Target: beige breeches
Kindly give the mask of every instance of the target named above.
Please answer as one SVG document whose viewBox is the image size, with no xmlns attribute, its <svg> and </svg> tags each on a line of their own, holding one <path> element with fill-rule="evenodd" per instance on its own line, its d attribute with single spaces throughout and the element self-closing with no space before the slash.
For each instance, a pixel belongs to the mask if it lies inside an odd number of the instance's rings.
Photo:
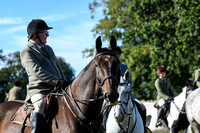
<svg viewBox="0 0 200 133">
<path fill-rule="evenodd" d="M 44 115 L 44 112 L 46 104 L 45 99 L 45 95 L 41 94 L 34 94 L 31 98 L 31 102 L 32 102 L 35 108 L 35 110 L 34 111 L 43 115 Z"/>
</svg>

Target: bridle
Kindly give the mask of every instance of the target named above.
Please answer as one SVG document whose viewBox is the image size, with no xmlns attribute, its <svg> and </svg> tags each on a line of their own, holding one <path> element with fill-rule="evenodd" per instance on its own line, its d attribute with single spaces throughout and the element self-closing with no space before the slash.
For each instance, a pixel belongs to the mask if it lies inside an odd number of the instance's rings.
<svg viewBox="0 0 200 133">
<path fill-rule="evenodd" d="M 111 52 L 103 52 L 98 54 L 94 57 L 93 61 L 95 62 L 95 67 L 96 78 L 98 85 L 102 91 L 102 87 L 107 79 L 113 79 L 118 85 L 119 83 L 119 82 L 117 78 L 115 77 L 117 76 L 110 75 L 106 76 L 101 82 L 98 76 L 97 70 L 96 70 L 99 66 L 100 67 L 97 62 L 96 59 L 98 56 L 103 55 L 110 55 L 114 56 L 117 60 L 119 63 L 119 60 L 116 55 L 115 53 Z M 107 94 L 104 94 L 104 98 L 108 97 L 107 96 Z"/>
<path fill-rule="evenodd" d="M 72 93 L 71 90 L 71 84 L 70 86 L 64 89 L 62 89 L 62 92 L 64 93 L 53 93 L 54 95 L 63 96 L 63 97 L 65 101 L 65 102 L 73 115 L 80 123 L 81 124 L 87 128 L 89 132 L 93 133 L 92 128 L 91 130 L 90 126 L 94 125 L 102 119 L 102 116 L 101 116 L 95 121 L 89 120 L 83 113 L 80 108 L 78 104 L 78 102 L 84 104 L 86 103 L 82 103 L 85 101 L 92 102 L 101 100 L 106 98 L 106 94 L 101 93 L 103 94 L 101 96 L 97 97 L 94 99 L 78 99 L 74 98 Z M 112 75 L 106 76 L 100 83 L 99 77 L 97 75 L 96 67 L 100 67 L 96 64 L 96 58 L 101 55 L 111 55 L 115 57 L 116 57 L 117 61 L 119 61 L 119 60 L 116 55 L 115 53 L 111 52 L 103 52 L 98 54 L 94 57 L 93 61 L 94 59 L 95 65 L 95 69 L 96 79 L 98 84 L 101 89 L 107 79 L 113 79 L 118 85 L 118 81 L 116 77 Z M 68 100 L 67 100 L 66 96 L 70 98 L 74 102 L 75 106 L 75 107 L 78 111 L 80 115 L 81 113 L 81 117 L 78 116 L 74 111 L 70 105 Z M 68 94 L 67 89 L 69 89 L 69 93 Z M 85 122 L 86 120 L 86 124 Z"/>
<path fill-rule="evenodd" d="M 132 116 L 131 117 L 132 113 L 131 111 L 131 113 L 127 112 L 126 113 L 126 108 L 125 109 L 123 106 L 124 103 L 125 107 L 128 107 L 127 106 L 128 102 L 131 97 L 130 96 L 131 91 L 130 90 L 125 93 L 129 93 L 127 94 L 128 96 L 127 100 L 128 98 L 127 102 L 119 101 L 121 104 L 118 106 L 121 106 L 123 110 L 125 116 L 125 113 L 128 117 L 128 125 L 126 127 L 128 128 L 124 129 L 124 127 L 123 129 L 122 122 L 118 122 L 116 121 L 118 125 L 123 133 L 128 133 L 128 129 L 130 124 L 130 120 Z M 136 119 L 131 130 L 132 133 L 136 125 L 137 121 L 137 116 Z M 128 86 L 128 83 L 126 82 L 122 82 L 124 83 L 120 83 L 120 85 L 124 85 L 124 84 Z M 135 115 L 136 113 L 136 108 L 135 110 Z"/>
<path fill-rule="evenodd" d="M 172 101 L 168 101 L 168 102 L 172 102 L 176 108 L 178 112 L 180 112 L 182 114 L 186 114 L 186 111 L 183 110 L 178 107 L 174 100 L 174 98 Z M 185 94 L 186 92 L 185 96 L 185 100 L 186 102 L 187 96 L 187 91 L 190 91 L 186 89 L 185 92 L 186 90 Z M 183 104 L 183 106 L 185 106 L 185 101 Z"/>
</svg>

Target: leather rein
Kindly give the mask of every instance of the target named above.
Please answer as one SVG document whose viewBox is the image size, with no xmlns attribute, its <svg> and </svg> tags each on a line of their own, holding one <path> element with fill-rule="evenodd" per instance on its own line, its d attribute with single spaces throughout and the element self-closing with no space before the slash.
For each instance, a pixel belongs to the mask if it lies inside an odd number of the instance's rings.
<svg viewBox="0 0 200 133">
<path fill-rule="evenodd" d="M 126 112 L 122 104 L 125 104 L 127 106 L 129 98 L 132 98 L 130 96 L 130 92 L 132 91 L 128 91 L 128 93 L 129 93 L 127 102 L 119 101 L 121 104 L 118 106 L 122 106 L 122 108 L 124 112 L 124 114 L 126 114 L 127 115 L 129 120 L 128 121 L 128 126 L 127 124 L 126 129 L 123 128 L 122 123 L 123 122 L 120 123 L 116 121 L 118 125 L 123 133 L 128 133 L 128 129 L 130 125 L 130 121 L 131 117 L 132 114 Z M 137 116 L 136 119 L 131 130 L 132 133 L 136 125 L 137 121 Z M 123 85 L 124 84 L 128 86 L 128 83 L 126 82 L 122 82 L 124 83 L 120 83 L 119 85 Z M 134 109 L 135 113 L 136 115 L 136 109 Z M 134 102 L 133 104 L 135 104 Z"/>
<path fill-rule="evenodd" d="M 86 117 L 81 110 L 77 102 L 82 103 L 83 101 L 87 101 L 92 102 L 101 100 L 106 98 L 105 94 L 102 93 L 102 95 L 98 97 L 97 97 L 94 99 L 78 99 L 74 98 L 72 93 L 71 90 L 71 84 L 70 86 L 64 89 L 62 89 L 63 94 L 61 93 L 51 93 L 51 94 L 60 96 L 64 96 L 63 97 L 68 107 L 73 115 L 81 124 L 87 128 L 89 132 L 93 133 L 92 129 L 89 127 L 92 125 L 94 125 L 101 120 L 102 117 L 100 117 L 95 121 L 90 120 L 87 118 Z M 98 54 L 94 57 L 95 67 L 96 79 L 98 84 L 101 90 L 102 88 L 102 87 L 107 79 L 114 79 L 118 85 L 118 81 L 116 77 L 112 75 L 107 76 L 101 81 L 100 81 L 98 76 L 97 74 L 96 67 L 100 67 L 96 64 L 96 58 L 101 55 L 111 55 L 115 57 L 119 62 L 119 60 L 116 55 L 115 53 L 111 52 L 103 52 Z M 80 115 L 81 113 L 81 117 L 78 116 L 74 111 L 69 104 L 68 100 L 67 100 L 66 96 L 72 99 L 75 104 L 75 106 L 77 109 L 79 113 Z M 67 93 L 67 89 L 69 89 L 69 93 Z M 86 124 L 85 122 L 86 120 Z"/>
</svg>

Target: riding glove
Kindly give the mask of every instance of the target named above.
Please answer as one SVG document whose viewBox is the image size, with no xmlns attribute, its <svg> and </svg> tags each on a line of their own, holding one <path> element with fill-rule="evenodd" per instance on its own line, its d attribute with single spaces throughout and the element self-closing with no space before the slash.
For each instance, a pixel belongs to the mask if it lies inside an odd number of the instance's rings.
<svg viewBox="0 0 200 133">
<path fill-rule="evenodd" d="M 61 92 L 62 90 L 63 89 L 64 89 L 72 83 L 72 81 L 61 80 L 61 78 L 57 83 L 55 88 L 53 89 L 57 92 Z"/>
</svg>

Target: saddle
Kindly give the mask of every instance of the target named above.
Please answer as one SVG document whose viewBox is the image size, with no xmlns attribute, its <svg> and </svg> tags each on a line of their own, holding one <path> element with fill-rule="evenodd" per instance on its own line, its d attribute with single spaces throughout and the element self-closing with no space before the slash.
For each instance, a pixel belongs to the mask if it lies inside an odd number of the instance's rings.
<svg viewBox="0 0 200 133">
<path fill-rule="evenodd" d="M 15 114 L 11 120 L 13 123 L 22 125 L 31 127 L 31 114 L 34 109 L 34 106 L 33 105 L 29 103 L 26 103 L 20 107 Z"/>
<path fill-rule="evenodd" d="M 27 127 L 31 127 L 31 118 L 32 118 L 31 114 L 34 109 L 34 106 L 30 103 L 26 103 L 24 104 L 20 107 L 19 108 L 16 112 L 11 120 L 13 123 L 22 125 L 22 127 L 29 126 Z M 54 108 L 57 107 L 58 107 L 57 98 L 53 95 L 50 94 L 46 96 L 46 100 L 47 102 L 45 112 L 45 120 L 47 123 L 51 122 L 51 121 L 58 112 L 59 111 Z"/>
</svg>

